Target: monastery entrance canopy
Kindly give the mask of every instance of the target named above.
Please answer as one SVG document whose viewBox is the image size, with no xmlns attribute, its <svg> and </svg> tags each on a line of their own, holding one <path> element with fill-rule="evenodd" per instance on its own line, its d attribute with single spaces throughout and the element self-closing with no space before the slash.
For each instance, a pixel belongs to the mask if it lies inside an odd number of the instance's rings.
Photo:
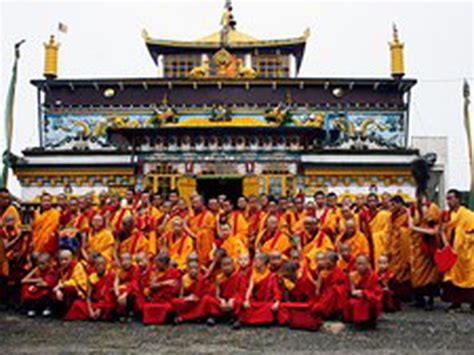
<svg viewBox="0 0 474 355">
<path fill-rule="evenodd" d="M 403 78 L 403 46 L 399 41 L 396 30 L 391 44 L 392 76 L 385 78 L 304 78 L 297 76 L 304 59 L 305 44 L 309 37 L 309 29 L 297 38 L 262 40 L 238 31 L 231 7 L 227 1 L 219 31 L 194 41 L 176 41 L 151 38 L 147 31 L 143 31 L 144 43 L 160 73 L 157 78 L 57 79 L 57 45 L 52 38 L 46 49 L 45 80 L 31 80 L 38 91 L 40 146 L 25 150 L 13 168 L 23 187 L 23 198 L 34 201 L 44 189 L 58 195 L 66 187 L 78 194 L 106 189 L 119 192 L 135 186 L 165 193 L 176 187 L 186 199 L 194 189 L 204 189 L 206 179 L 232 179 L 233 192 L 240 183 L 242 192 L 246 196 L 261 193 L 291 195 L 302 193 L 309 197 L 318 189 L 335 191 L 342 197 L 371 191 L 399 193 L 407 197 L 414 192 L 409 165 L 418 152 L 407 147 L 410 91 L 417 80 Z M 205 192 L 211 197 L 208 186 Z"/>
</svg>

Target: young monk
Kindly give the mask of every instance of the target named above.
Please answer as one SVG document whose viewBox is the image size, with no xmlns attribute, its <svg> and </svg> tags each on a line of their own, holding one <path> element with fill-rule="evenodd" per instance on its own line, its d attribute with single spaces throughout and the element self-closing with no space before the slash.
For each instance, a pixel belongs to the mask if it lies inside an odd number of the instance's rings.
<svg viewBox="0 0 474 355">
<path fill-rule="evenodd" d="M 26 310 L 28 317 L 34 317 L 40 311 L 45 318 L 51 315 L 51 305 L 52 291 L 57 282 L 57 274 L 50 262 L 50 256 L 46 253 L 40 253 L 36 260 L 36 265 L 22 280 L 22 294 L 21 296 L 23 308 Z"/>
<path fill-rule="evenodd" d="M 325 318 L 337 318 L 342 315 L 346 303 L 350 285 L 348 276 L 337 266 L 338 256 L 336 252 L 331 251 L 325 253 L 325 262 L 323 265 L 325 269 L 318 276 L 316 290 L 317 300 L 312 308 L 312 312 L 315 316 Z"/>
<path fill-rule="evenodd" d="M 181 288 L 179 297 L 172 300 L 173 309 L 176 315 L 175 321 L 176 325 L 186 321 L 194 321 L 202 319 L 207 316 L 205 295 L 211 292 L 211 285 L 204 277 L 200 270 L 198 262 L 194 261 L 188 261 L 186 272 L 181 279 Z"/>
<path fill-rule="evenodd" d="M 106 228 L 104 218 L 99 214 L 95 214 L 92 218 L 90 225 L 91 225 L 91 229 L 85 236 L 81 246 L 81 257 L 91 266 L 93 262 L 92 255 L 99 254 L 106 259 L 107 266 L 110 267 L 113 261 L 115 240 L 112 232 Z"/>
<path fill-rule="evenodd" d="M 207 324 L 210 325 L 215 325 L 215 318 L 224 319 L 236 320 L 238 316 L 244 295 L 246 283 L 242 278 L 245 277 L 236 270 L 232 258 L 226 256 L 221 261 L 221 267 L 222 273 L 217 278 L 215 282 L 216 291 L 215 295 L 206 295 L 208 317 Z"/>
<path fill-rule="evenodd" d="M 378 317 L 382 314 L 382 304 L 383 292 L 378 283 L 377 275 L 371 270 L 368 257 L 365 255 L 359 255 L 356 259 L 356 271 L 350 274 L 351 286 L 349 299 L 344 310 L 344 320 L 360 326 L 367 326 L 371 328 L 375 328 Z"/>
<path fill-rule="evenodd" d="M 382 254 L 379 258 L 378 263 L 378 271 L 377 275 L 379 284 L 383 291 L 383 312 L 395 312 L 401 310 L 401 306 L 400 302 L 397 298 L 393 290 L 395 281 L 394 275 L 389 269 L 389 260 L 386 255 Z"/>
<path fill-rule="evenodd" d="M 58 259 L 60 268 L 59 273 L 60 278 L 58 284 L 54 287 L 53 292 L 58 314 L 61 317 L 65 316 L 75 300 L 79 298 L 85 299 L 88 289 L 88 277 L 84 265 L 74 259 L 72 252 L 69 250 L 60 250 Z"/>
<path fill-rule="evenodd" d="M 355 270 L 355 259 L 352 254 L 350 245 L 346 243 L 340 243 L 338 247 L 340 259 L 339 257 L 337 266 L 343 271 L 347 274 Z"/>
<path fill-rule="evenodd" d="M 152 268 L 149 262 L 150 257 L 148 253 L 144 252 L 139 252 L 136 256 L 135 260 L 138 267 L 138 271 L 137 288 L 135 291 L 135 311 L 141 314 L 145 302 L 145 298 L 149 296 L 150 292 L 149 285 L 150 287 L 150 280 Z"/>
<path fill-rule="evenodd" d="M 43 194 L 41 198 L 41 204 L 40 211 L 35 211 L 34 218 L 32 224 L 32 252 L 48 252 L 51 256 L 56 253 L 58 246 L 58 238 L 57 234 L 59 229 L 60 216 L 60 212 L 56 209 L 52 207 L 52 199 L 50 194 Z"/>
<path fill-rule="evenodd" d="M 120 268 L 115 274 L 113 290 L 116 300 L 117 306 L 116 310 L 120 321 L 123 322 L 126 320 L 130 321 L 134 317 L 135 296 L 137 291 L 138 285 L 139 270 L 137 266 L 133 264 L 133 260 L 131 254 L 127 252 L 120 255 Z"/>
<path fill-rule="evenodd" d="M 155 258 L 155 266 L 151 273 L 149 287 L 150 292 L 147 296 L 143 309 L 143 324 L 165 324 L 167 321 L 173 309 L 171 301 L 179 295 L 181 274 L 177 269 L 170 267 L 170 256 L 165 252 L 160 252 Z"/>
<path fill-rule="evenodd" d="M 278 320 L 280 325 L 288 324 L 291 328 L 298 328 L 312 330 L 318 329 L 321 323 L 321 319 L 315 316 L 311 312 L 311 304 L 315 301 L 316 291 L 316 284 L 309 274 L 307 268 L 301 267 L 295 261 L 286 261 L 282 267 L 282 276 L 280 280 L 280 286 L 282 290 L 283 297 L 283 301 L 280 305 L 278 312 Z"/>
<path fill-rule="evenodd" d="M 258 325 L 271 324 L 275 322 L 277 313 L 282 296 L 277 281 L 277 276 L 272 273 L 268 267 L 268 256 L 264 253 L 258 253 L 254 259 L 254 265 L 252 274 L 239 317 L 239 322 L 234 325 L 239 328 L 240 324 L 253 325 Z"/>
<path fill-rule="evenodd" d="M 100 255 L 93 259 L 94 272 L 90 274 L 88 279 L 89 285 L 87 296 L 85 299 L 80 298 L 75 300 L 64 319 L 71 321 L 99 320 L 104 321 L 110 320 L 114 306 L 113 291 L 114 275 L 112 271 L 108 270 L 107 263 L 107 259 Z"/>
</svg>

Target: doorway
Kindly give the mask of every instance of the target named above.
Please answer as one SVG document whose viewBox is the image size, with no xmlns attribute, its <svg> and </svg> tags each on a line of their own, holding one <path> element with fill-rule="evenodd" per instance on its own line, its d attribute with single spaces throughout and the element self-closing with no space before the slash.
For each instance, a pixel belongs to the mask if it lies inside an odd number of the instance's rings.
<svg viewBox="0 0 474 355">
<path fill-rule="evenodd" d="M 202 195 L 207 202 L 211 198 L 216 198 L 220 195 L 223 194 L 227 196 L 227 198 L 235 204 L 238 198 L 242 196 L 242 178 L 226 177 L 209 177 L 204 178 L 197 178 L 197 189 L 198 193 Z"/>
</svg>

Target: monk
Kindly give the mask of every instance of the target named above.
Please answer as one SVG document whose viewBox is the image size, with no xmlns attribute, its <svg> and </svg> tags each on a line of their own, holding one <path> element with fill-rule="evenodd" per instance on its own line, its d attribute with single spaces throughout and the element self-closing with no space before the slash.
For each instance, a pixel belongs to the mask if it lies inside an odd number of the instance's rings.
<svg viewBox="0 0 474 355">
<path fill-rule="evenodd" d="M 194 321 L 206 318 L 207 316 L 207 300 L 204 296 L 212 292 L 212 285 L 204 277 L 200 270 L 199 264 L 193 260 L 187 263 L 186 273 L 181 277 L 181 287 L 179 297 L 173 299 L 172 302 L 173 309 L 176 315 L 175 321 L 176 325 L 186 321 Z"/>
<path fill-rule="evenodd" d="M 304 219 L 300 229 L 295 233 L 299 238 L 298 249 L 303 250 L 308 244 L 312 242 L 317 235 L 319 231 L 318 224 L 316 218 L 311 216 L 306 216 Z"/>
<path fill-rule="evenodd" d="M 35 211 L 32 226 L 32 252 L 46 252 L 53 256 L 56 252 L 58 247 L 58 235 L 60 216 L 60 212 L 56 209 L 52 207 L 52 196 L 46 193 L 41 196 L 41 202 L 40 211 Z"/>
<path fill-rule="evenodd" d="M 135 212 L 136 224 L 138 229 L 148 237 L 149 243 L 149 253 L 152 255 L 156 255 L 158 246 L 157 235 L 157 222 L 160 218 L 162 213 L 154 206 L 151 203 L 151 196 L 148 191 L 144 191 L 141 195 L 140 199 L 140 203 Z"/>
<path fill-rule="evenodd" d="M 267 205 L 266 211 L 260 220 L 259 225 L 259 234 L 267 228 L 268 223 L 268 219 L 271 217 L 276 218 L 279 229 L 287 234 L 289 233 L 287 222 L 283 217 L 275 200 L 270 200 Z M 258 239 L 258 234 L 257 237 Z"/>
<path fill-rule="evenodd" d="M 21 298 L 23 307 L 26 311 L 28 317 L 35 317 L 37 313 L 42 313 L 43 317 L 49 317 L 51 314 L 51 307 L 52 291 L 57 282 L 57 274 L 50 262 L 50 256 L 46 253 L 40 253 L 37 258 L 36 265 L 22 280 L 22 294 Z"/>
<path fill-rule="evenodd" d="M 150 254 L 142 251 L 137 254 L 135 258 L 135 262 L 138 267 L 138 271 L 137 288 L 135 291 L 135 311 L 139 314 L 143 311 L 143 307 L 146 299 L 150 293 L 150 286 L 152 267 L 149 262 L 150 258 Z"/>
<path fill-rule="evenodd" d="M 209 254 L 212 249 L 216 235 L 216 219 L 214 215 L 205 208 L 203 197 L 197 194 L 192 200 L 192 207 L 193 211 L 188 220 L 187 224 L 189 228 L 195 236 L 196 250 L 198 254 L 200 264 L 205 265 L 209 262 Z"/>
<path fill-rule="evenodd" d="M 311 277 L 307 268 L 301 266 L 297 263 L 293 261 L 286 261 L 282 267 L 282 276 L 280 279 L 280 286 L 282 290 L 283 300 L 278 310 L 278 320 L 280 325 L 288 325 L 292 328 L 314 330 L 318 329 L 321 324 L 321 319 L 314 316 L 311 311 L 311 306 L 315 300 L 316 296 L 316 285 L 314 281 Z"/>
<path fill-rule="evenodd" d="M 172 230 L 168 232 L 163 236 L 165 245 L 171 259 L 173 261 L 177 264 L 177 268 L 181 270 L 186 269 L 186 262 L 188 257 L 194 250 L 194 240 L 192 236 L 185 230 L 182 218 L 177 218 L 173 220 Z"/>
<path fill-rule="evenodd" d="M 401 310 L 401 306 L 400 302 L 397 298 L 394 293 L 394 286 L 395 282 L 394 275 L 389 268 L 389 260 L 386 255 L 382 254 L 379 258 L 378 263 L 378 270 L 377 275 L 379 284 L 383 291 L 383 312 L 395 312 Z"/>
<path fill-rule="evenodd" d="M 71 251 L 66 249 L 64 249 L 59 251 L 59 281 L 53 290 L 54 299 L 56 304 L 56 308 L 60 317 L 65 316 L 76 299 L 85 299 L 88 291 L 88 277 L 84 265 L 76 260 L 75 260 Z"/>
<path fill-rule="evenodd" d="M 334 195 L 329 196 L 333 204 L 332 206 L 326 205 L 327 198 L 323 191 L 317 191 L 314 195 L 315 205 L 315 216 L 318 222 L 318 228 L 323 231 L 330 237 L 332 242 L 334 242 L 338 231 L 336 230 L 339 222 L 339 212 L 337 208 L 334 204 Z"/>
<path fill-rule="evenodd" d="M 171 231 L 172 231 L 173 227 L 174 220 L 179 219 L 185 220 L 180 216 L 180 211 L 177 204 L 173 205 L 171 201 L 167 201 L 163 203 L 163 215 L 159 220 L 159 224 L 157 228 L 157 235 L 161 235 L 161 236 L 165 235 Z"/>
<path fill-rule="evenodd" d="M 5 188 L 0 188 L 0 229 L 5 223 L 4 219 L 9 216 L 15 220 L 13 224 L 16 231 L 19 232 L 21 228 L 22 220 L 21 222 L 21 217 L 17 209 L 13 203 L 12 204 L 12 199 L 9 190 Z"/>
<path fill-rule="evenodd" d="M 316 283 L 316 295 L 317 299 L 312 308 L 312 312 L 316 317 L 320 317 L 326 319 L 330 318 L 331 319 L 338 318 L 341 316 L 347 301 L 347 295 L 350 285 L 348 276 L 337 266 L 338 257 L 337 253 L 333 251 L 329 251 L 324 254 L 325 262 L 321 265 L 325 268 L 318 273 Z"/>
<path fill-rule="evenodd" d="M 389 210 L 379 208 L 379 201 L 377 195 L 372 193 L 367 196 L 367 208 L 366 219 L 361 218 L 361 223 L 368 222 L 363 231 L 367 236 L 369 243 L 369 254 L 375 265 L 375 270 L 377 270 L 378 264 L 376 262 L 382 254 L 386 253 L 387 237 L 390 226 L 390 217 L 391 215 Z"/>
<path fill-rule="evenodd" d="M 434 310 L 434 298 L 438 291 L 438 285 L 440 280 L 440 276 L 434 258 L 435 253 L 438 247 L 438 236 L 440 228 L 441 216 L 441 211 L 434 203 L 430 202 L 424 194 L 418 194 L 416 205 L 412 205 L 409 211 L 408 226 L 411 231 L 410 246 L 410 272 L 411 286 L 414 293 L 417 306 L 429 311 Z"/>
<path fill-rule="evenodd" d="M 267 221 L 266 228 L 261 231 L 257 237 L 256 242 L 256 250 L 265 253 L 272 251 L 277 251 L 283 254 L 288 253 L 292 246 L 289 237 L 284 230 L 279 227 L 278 218 L 272 215 L 268 217 Z"/>
<path fill-rule="evenodd" d="M 302 197 L 295 197 L 294 200 L 294 209 L 292 212 L 294 221 L 290 229 L 294 232 L 296 232 L 302 229 L 305 218 L 307 215 L 307 210 L 305 209 L 304 200 Z"/>
<path fill-rule="evenodd" d="M 444 274 L 444 291 L 443 298 L 450 303 L 449 310 L 455 311 L 459 309 L 463 303 L 470 304 L 471 311 L 474 311 L 474 213 L 465 207 L 461 205 L 461 194 L 458 190 L 452 189 L 447 192 L 446 198 L 448 210 L 445 216 L 445 229 L 444 233 L 446 241 L 451 245 L 458 258 L 453 267 Z"/>
<path fill-rule="evenodd" d="M 165 252 L 160 252 L 155 258 L 155 266 L 150 275 L 149 291 L 143 309 L 143 324 L 165 324 L 167 321 L 173 309 L 171 301 L 179 295 L 181 274 L 178 270 L 170 266 L 170 256 Z"/>
<path fill-rule="evenodd" d="M 219 216 L 219 224 L 229 224 L 232 230 L 232 234 L 239 237 L 245 245 L 248 245 L 249 226 L 246 220 L 244 215 L 239 211 L 233 209 L 233 205 L 231 201 L 225 200 L 223 203 L 223 212 Z"/>
<path fill-rule="evenodd" d="M 344 321 L 351 322 L 359 326 L 367 326 L 371 328 L 375 328 L 377 320 L 382 312 L 382 306 L 383 292 L 378 283 L 378 279 L 376 273 L 371 270 L 368 257 L 364 255 L 359 255 L 356 259 L 356 271 L 352 272 L 350 276 L 351 283 L 350 296 L 348 301 L 344 310 Z"/>
<path fill-rule="evenodd" d="M 390 270 L 394 273 L 396 284 L 394 291 L 397 298 L 401 300 L 410 300 L 412 295 L 410 273 L 410 232 L 408 224 L 408 213 L 404 205 L 403 199 L 398 195 L 391 198 L 391 217 L 390 228 L 387 240 L 387 246 L 386 248 L 390 263 Z"/>
<path fill-rule="evenodd" d="M 127 252 L 120 255 L 120 268 L 115 274 L 113 289 L 116 305 L 116 312 L 121 322 L 129 321 L 135 316 L 135 298 L 138 288 L 138 281 L 140 272 L 138 266 L 133 264 L 133 259 L 131 254 Z"/>
<path fill-rule="evenodd" d="M 216 217 L 222 212 L 220 208 L 220 206 L 217 199 L 213 198 L 212 198 L 208 200 L 208 210 Z"/>
<path fill-rule="evenodd" d="M 220 320 L 225 319 L 235 321 L 237 320 L 241 305 L 244 297 L 246 282 L 246 280 L 242 280 L 242 275 L 236 270 L 234 261 L 230 257 L 226 256 L 221 261 L 221 267 L 222 273 L 215 279 L 215 294 L 206 295 L 208 319 L 207 320 L 207 325 L 214 325 L 216 321 L 216 318 Z"/>
<path fill-rule="evenodd" d="M 239 322 L 233 325 L 237 328 L 242 324 L 249 325 L 259 325 L 272 324 L 276 321 L 276 317 L 282 297 L 280 289 L 278 285 L 277 276 L 272 273 L 268 267 L 268 256 L 264 253 L 258 253 L 254 259 L 253 272 L 245 296 L 241 311 L 239 315 Z"/>
<path fill-rule="evenodd" d="M 74 229 L 77 233 L 86 234 L 89 228 L 89 219 L 86 212 L 86 205 L 85 198 L 81 198 L 71 197 L 69 201 L 68 218 L 67 223 L 64 219 L 64 214 L 62 217 L 61 229 Z"/>
<path fill-rule="evenodd" d="M 237 263 L 238 257 L 243 254 L 248 254 L 248 249 L 242 241 L 240 237 L 231 234 L 233 230 L 229 224 L 224 224 L 219 226 L 219 238 L 218 240 L 220 244 L 219 248 L 224 249 L 227 255 L 232 259 L 234 263 Z M 213 248 L 217 248 L 216 244 Z"/>
<path fill-rule="evenodd" d="M 255 240 L 258 234 L 259 230 L 259 226 L 260 222 L 263 217 L 264 213 L 260 207 L 258 197 L 254 195 L 250 195 L 248 201 L 247 216 L 247 220 L 249 227 L 248 231 L 249 235 L 248 242 L 248 248 L 254 253 L 255 244 Z"/>
<path fill-rule="evenodd" d="M 71 321 L 84 321 L 88 320 L 99 321 L 107 321 L 111 319 L 114 306 L 113 290 L 114 276 L 113 272 L 107 266 L 107 260 L 104 256 L 99 256 L 94 259 L 94 271 L 89 275 L 88 280 L 89 285 L 86 298 L 85 299 L 79 298 L 75 300 L 64 319 Z"/>
<path fill-rule="evenodd" d="M 369 245 L 366 236 L 362 233 L 358 227 L 354 218 L 350 217 L 350 219 L 344 219 L 344 227 L 341 228 L 342 232 L 337 238 L 337 245 L 340 243 L 344 243 L 349 245 L 353 256 L 355 256 L 363 254 L 368 255 L 369 253 Z"/>
<path fill-rule="evenodd" d="M 309 262 L 309 266 L 312 270 L 316 267 L 315 262 L 317 253 L 330 251 L 335 249 L 335 247 L 330 236 L 326 232 L 324 228 L 319 228 L 316 221 L 315 217 L 307 217 L 306 219 L 305 228 L 309 229 L 312 233 L 316 233 L 307 244 L 303 247 L 303 254 Z"/>
<path fill-rule="evenodd" d="M 338 250 L 340 258 L 339 257 L 337 266 L 343 271 L 347 274 L 355 270 L 355 259 L 352 253 L 350 245 L 346 243 L 340 243 L 338 246 Z"/>
<path fill-rule="evenodd" d="M 115 245 L 115 253 L 116 257 L 125 253 L 129 253 L 133 258 L 140 252 L 149 252 L 149 246 L 148 241 L 146 237 L 141 231 L 136 228 L 134 216 L 130 215 L 123 220 L 122 225 L 122 229 L 116 240 Z"/>
<path fill-rule="evenodd" d="M 84 237 L 81 247 L 81 257 L 91 266 L 93 262 L 93 255 L 99 254 L 106 259 L 106 264 L 109 268 L 114 260 L 114 252 L 115 240 L 112 232 L 107 227 L 106 229 L 104 218 L 99 214 L 95 214 L 92 218 L 90 231 Z"/>
</svg>

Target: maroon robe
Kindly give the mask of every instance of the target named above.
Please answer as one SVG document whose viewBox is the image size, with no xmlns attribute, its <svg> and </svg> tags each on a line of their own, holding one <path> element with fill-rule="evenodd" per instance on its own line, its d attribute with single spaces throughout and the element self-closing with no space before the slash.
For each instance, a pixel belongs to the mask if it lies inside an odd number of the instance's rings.
<svg viewBox="0 0 474 355">
<path fill-rule="evenodd" d="M 207 309 L 208 315 L 215 317 L 221 317 L 225 315 L 220 306 L 221 303 L 219 297 L 227 301 L 234 299 L 234 306 L 231 314 L 234 318 L 238 316 L 247 288 L 247 280 L 242 278 L 246 277 L 237 271 L 235 271 L 231 276 L 227 277 L 222 275 L 216 279 L 216 284 L 219 291 L 218 295 L 213 295 L 209 294 L 205 296 L 207 303 Z"/>
<path fill-rule="evenodd" d="M 22 284 L 21 297 L 22 303 L 26 302 L 37 301 L 45 298 L 52 299 L 52 291 L 56 284 L 57 284 L 58 278 L 57 272 L 55 271 L 53 267 L 49 267 L 43 271 L 37 268 L 32 277 L 37 278 L 41 278 L 48 286 L 42 287 L 29 283 Z"/>
<path fill-rule="evenodd" d="M 316 316 L 324 318 L 331 318 L 336 317 L 342 313 L 345 307 L 347 301 L 347 297 L 350 287 L 350 283 L 348 275 L 343 272 L 339 267 L 336 267 L 323 277 L 320 291 L 317 300 L 312 307 L 312 313 Z"/>
<path fill-rule="evenodd" d="M 378 273 L 377 275 L 379 284 L 383 291 L 383 312 L 395 312 L 401 310 L 401 305 L 400 301 L 393 290 L 394 290 L 394 286 L 396 282 L 395 276 L 390 270 L 382 274 Z"/>
</svg>

